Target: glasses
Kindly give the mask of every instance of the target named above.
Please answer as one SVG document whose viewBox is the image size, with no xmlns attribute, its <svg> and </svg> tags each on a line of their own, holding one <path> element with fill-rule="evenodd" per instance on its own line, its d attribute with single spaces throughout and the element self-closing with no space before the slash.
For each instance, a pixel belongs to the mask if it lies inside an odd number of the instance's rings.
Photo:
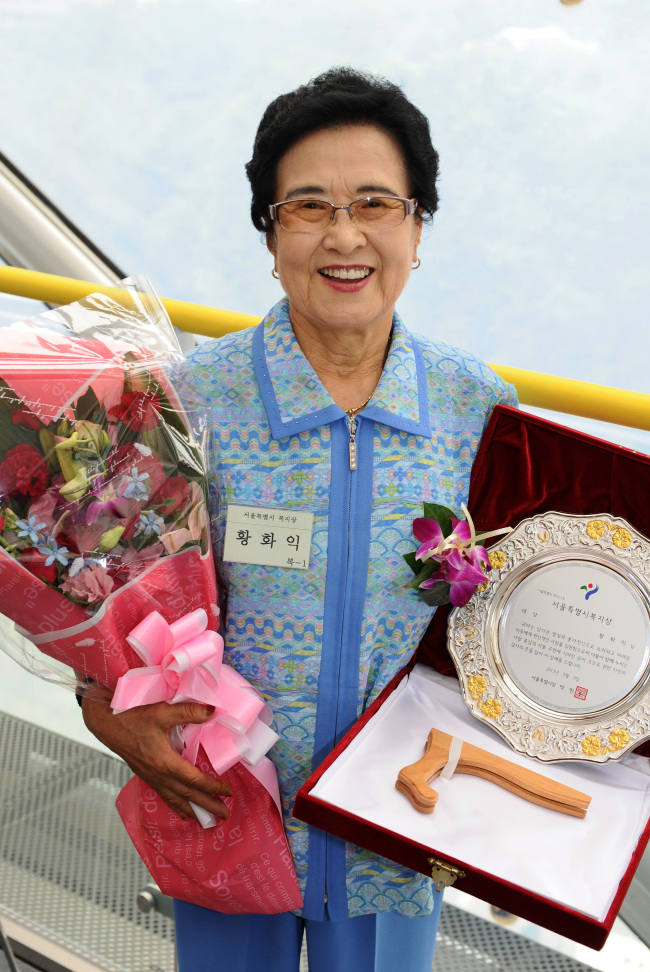
<svg viewBox="0 0 650 972">
<path fill-rule="evenodd" d="M 351 221 L 363 228 L 375 227 L 379 229 L 396 227 L 404 221 L 407 216 L 415 213 L 417 209 L 417 200 L 391 196 L 369 196 L 354 201 L 346 206 L 338 206 L 323 200 L 307 198 L 284 201 L 269 206 L 270 219 L 278 221 L 282 228 L 288 231 L 314 232 L 323 231 L 334 221 L 337 210 L 346 210 Z"/>
</svg>

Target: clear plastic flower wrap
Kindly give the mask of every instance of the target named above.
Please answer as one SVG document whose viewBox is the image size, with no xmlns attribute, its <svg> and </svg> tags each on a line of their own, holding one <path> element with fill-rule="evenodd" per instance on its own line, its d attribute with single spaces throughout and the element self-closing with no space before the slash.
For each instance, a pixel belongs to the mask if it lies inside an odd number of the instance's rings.
<svg viewBox="0 0 650 972">
<path fill-rule="evenodd" d="M 182 820 L 143 782 L 134 777 L 118 796 L 117 808 L 142 858 L 164 892 L 221 911 L 270 913 L 300 907 L 301 899 L 283 831 L 275 769 L 264 755 L 276 740 L 269 709 L 255 689 L 222 660 L 224 646 L 219 631 L 218 589 L 211 552 L 203 458 L 191 427 L 201 425 L 201 414 L 188 415 L 175 393 L 169 374 L 184 359 L 165 309 L 145 278 L 132 278 L 110 296 L 98 294 L 3 329 L 0 353 L 0 612 L 15 623 L 14 634 L 2 639 L 2 649 L 35 675 L 104 700 L 116 712 L 146 703 L 192 701 L 214 706 L 214 716 L 206 723 L 183 727 L 172 740 L 181 756 L 232 786 L 227 824 L 195 808 L 200 821 Z M 260 871 L 260 844 L 246 838 L 251 818 L 265 835 L 262 857 L 269 865 Z M 211 828 L 208 841 L 202 828 Z"/>
<path fill-rule="evenodd" d="M 83 652 L 95 638 L 120 640 L 126 616 L 137 621 L 139 609 L 183 598 L 186 610 L 207 608 L 212 629 L 219 627 L 214 572 L 209 561 L 209 533 L 203 485 L 203 462 L 188 419 L 165 374 L 184 357 L 164 308 L 144 278 L 129 280 L 115 298 L 99 294 L 3 329 L 0 356 L 0 610 L 16 624 L 20 635 L 4 646 L 26 669 L 74 688 L 74 671 L 112 689 L 121 674 L 119 652 L 100 661 L 95 651 Z M 139 662 L 125 642 L 121 647 L 131 668 Z"/>
</svg>

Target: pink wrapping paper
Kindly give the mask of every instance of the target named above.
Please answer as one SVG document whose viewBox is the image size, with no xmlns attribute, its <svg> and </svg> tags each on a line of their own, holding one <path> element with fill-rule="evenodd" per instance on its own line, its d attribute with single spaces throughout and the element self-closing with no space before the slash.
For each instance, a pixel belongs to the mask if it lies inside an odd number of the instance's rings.
<svg viewBox="0 0 650 972">
<path fill-rule="evenodd" d="M 217 587 L 209 553 L 202 556 L 197 546 L 157 561 L 135 579 L 108 597 L 97 614 L 76 624 L 63 626 L 74 614 L 66 613 L 75 608 L 85 616 L 83 610 L 35 578 L 22 566 L 8 557 L 1 559 L 0 586 L 5 576 L 7 584 L 17 579 L 15 591 L 31 583 L 38 592 L 38 615 L 33 608 L 27 612 L 18 595 L 2 610 L 29 632 L 30 640 L 42 651 L 114 691 L 118 679 L 130 669 L 141 667 L 142 662 L 126 640 L 128 633 L 153 611 L 157 611 L 170 623 L 183 615 L 202 607 L 208 611 L 208 628 L 216 631 L 218 626 Z M 47 611 L 41 597 L 47 598 Z"/>
<path fill-rule="evenodd" d="M 271 914 L 294 910 L 303 905 L 282 823 L 275 769 L 266 757 L 254 768 L 238 763 L 219 777 L 232 787 L 232 798 L 223 798 L 231 813 L 226 821 L 218 820 L 215 827 L 205 830 L 193 819 L 183 820 L 169 808 L 158 794 L 136 777 L 132 778 L 119 794 L 116 805 L 122 821 L 148 870 L 164 894 L 222 913 L 237 914 Z M 197 764 L 201 770 L 217 778 L 203 753 Z"/>
<path fill-rule="evenodd" d="M 0 608 L 41 652 L 72 669 L 69 679 L 28 652 L 20 641 L 10 645 L 14 657 L 32 671 L 74 686 L 74 671 L 113 691 L 121 677 L 151 664 L 128 641 L 129 633 L 155 614 L 160 631 L 176 622 L 185 630 L 188 618 L 202 609 L 202 644 L 223 645 L 218 633 L 218 591 L 210 549 L 201 458 L 189 419 L 166 377 L 166 366 L 182 358 L 164 309 L 146 282 L 131 281 L 120 303 L 97 295 L 5 330 L 0 355 L 0 533 Z M 279 813 L 276 768 L 264 758 L 251 772 L 235 762 L 242 756 L 255 763 L 276 737 L 261 718 L 247 721 L 241 746 L 230 729 L 229 715 L 263 709 L 271 722 L 270 711 L 251 686 L 224 665 L 214 719 L 201 726 L 186 726 L 185 756 L 214 776 L 225 770 L 234 789 L 231 821 L 205 832 L 198 823 L 180 820 L 141 780 L 131 780 L 117 802 L 140 853 L 165 891 L 217 910 L 270 912 L 299 907 L 301 900 Z M 182 677 L 168 701 L 199 698 L 210 679 L 208 658 Z M 240 708 L 231 704 L 239 691 Z"/>
<path fill-rule="evenodd" d="M 67 627 L 88 620 L 88 615 L 82 606 L 75 604 L 28 571 L 24 566 L 0 548 L 0 603 L 4 614 L 30 634 L 36 632 L 41 624 L 47 626 L 45 630 L 53 630 L 57 627 Z"/>
<path fill-rule="evenodd" d="M 196 820 L 183 820 L 144 782 L 134 776 L 118 795 L 116 805 L 121 818 L 146 867 L 165 894 L 223 913 L 277 913 L 300 908 L 302 901 L 282 822 L 275 767 L 266 757 L 255 767 L 246 767 L 240 762 L 218 777 L 230 785 L 234 796 L 224 800 L 230 811 L 230 818 L 205 831 Z M 37 579 L 11 557 L 0 555 L 0 590 L 12 595 L 5 612 L 25 628 L 41 631 L 31 638 L 40 650 L 112 689 L 122 674 L 143 664 L 125 639 L 131 630 L 155 609 L 170 623 L 199 607 L 208 606 L 208 627 L 215 631 L 218 623 L 217 590 L 210 555 L 202 556 L 196 547 L 162 559 L 110 597 L 96 616 L 59 631 L 52 630 L 86 612 Z M 216 774 L 200 744 L 195 765 L 216 779 Z M 42 614 L 35 615 L 35 599 Z"/>
<path fill-rule="evenodd" d="M 102 395 L 107 407 L 119 400 L 119 391 L 122 367 L 118 359 L 114 367 L 110 367 L 110 362 L 115 360 L 116 353 L 99 340 L 85 340 L 75 335 L 71 337 L 53 332 L 39 334 L 16 328 L 5 328 L 3 334 L 2 363 L 10 372 L 12 389 L 47 426 L 62 415 L 71 418 L 75 417 L 69 408 L 92 383 L 98 394 Z"/>
<path fill-rule="evenodd" d="M 171 740 L 178 743 L 178 753 L 195 765 L 201 748 L 218 776 L 223 774 L 241 759 L 255 766 L 279 738 L 271 728 L 272 711 L 255 688 L 230 666 L 223 664 L 224 643 L 220 635 L 207 628 L 207 614 L 203 608 L 183 615 L 170 625 L 154 610 L 129 633 L 126 640 L 144 664 L 130 670 L 118 680 L 111 704 L 115 713 L 142 705 L 164 701 L 171 703 L 190 701 L 213 706 L 213 717 L 204 723 L 187 725 Z M 194 807 L 204 827 L 215 824 L 213 815 Z"/>
</svg>

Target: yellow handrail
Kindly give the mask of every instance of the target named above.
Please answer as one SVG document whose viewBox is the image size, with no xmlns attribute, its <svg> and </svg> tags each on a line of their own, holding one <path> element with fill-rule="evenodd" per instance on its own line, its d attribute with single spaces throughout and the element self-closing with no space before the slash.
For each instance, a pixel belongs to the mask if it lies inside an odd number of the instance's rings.
<svg viewBox="0 0 650 972">
<path fill-rule="evenodd" d="M 115 288 L 86 281 L 7 266 L 0 268 L 0 291 L 53 304 L 65 304 L 81 299 L 89 294 L 98 292 L 117 297 L 121 292 L 120 287 Z M 256 325 L 262 319 L 255 316 L 232 312 L 172 299 L 162 298 L 163 303 L 174 325 L 181 330 L 216 338 L 233 331 Z"/>
<path fill-rule="evenodd" d="M 522 404 L 529 405 L 650 431 L 650 395 L 494 364 L 490 364 L 492 368 L 507 381 L 515 385 Z M 0 291 L 53 304 L 65 304 L 79 299 L 94 291 L 113 295 L 119 294 L 119 289 L 63 277 L 10 267 L 0 267 Z M 211 337 L 218 337 L 230 332 L 256 325 L 262 318 L 172 299 L 162 298 L 163 302 L 173 323 L 182 330 Z"/>
<path fill-rule="evenodd" d="M 607 386 L 489 363 L 491 367 L 507 381 L 515 385 L 522 404 L 650 431 L 650 395 Z"/>
</svg>

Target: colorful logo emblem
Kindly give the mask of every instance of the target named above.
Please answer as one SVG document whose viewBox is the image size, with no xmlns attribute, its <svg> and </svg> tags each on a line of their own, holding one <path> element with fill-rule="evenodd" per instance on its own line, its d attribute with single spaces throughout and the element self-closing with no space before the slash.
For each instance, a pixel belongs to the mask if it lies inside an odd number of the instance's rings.
<svg viewBox="0 0 650 972">
<path fill-rule="evenodd" d="M 590 583 L 587 585 L 582 585 L 580 589 L 586 591 L 585 600 L 587 600 L 594 594 L 599 590 L 599 587 Z"/>
</svg>

